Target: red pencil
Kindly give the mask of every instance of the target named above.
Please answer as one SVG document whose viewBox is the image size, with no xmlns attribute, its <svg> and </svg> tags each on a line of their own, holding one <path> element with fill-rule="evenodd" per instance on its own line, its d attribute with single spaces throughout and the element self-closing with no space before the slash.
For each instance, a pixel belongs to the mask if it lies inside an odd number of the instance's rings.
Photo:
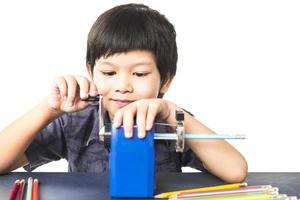
<svg viewBox="0 0 300 200">
<path fill-rule="evenodd" d="M 20 182 L 20 184 L 17 196 L 17 200 L 22 200 L 23 198 L 25 183 L 25 179 L 22 179 Z"/>
<path fill-rule="evenodd" d="M 38 200 L 38 179 L 34 179 L 33 187 L 32 200 Z"/>
<path fill-rule="evenodd" d="M 10 193 L 8 200 L 14 200 L 18 191 L 19 187 L 20 183 L 19 185 L 20 180 L 16 180 Z"/>
</svg>

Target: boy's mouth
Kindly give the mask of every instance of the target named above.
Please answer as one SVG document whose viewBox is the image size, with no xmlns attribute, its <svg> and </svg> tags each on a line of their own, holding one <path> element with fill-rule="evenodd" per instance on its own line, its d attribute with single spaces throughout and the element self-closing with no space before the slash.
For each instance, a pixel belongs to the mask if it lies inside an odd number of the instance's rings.
<svg viewBox="0 0 300 200">
<path fill-rule="evenodd" d="M 123 107 L 135 101 L 130 100 L 116 99 L 110 99 L 118 105 L 118 106 Z"/>
</svg>

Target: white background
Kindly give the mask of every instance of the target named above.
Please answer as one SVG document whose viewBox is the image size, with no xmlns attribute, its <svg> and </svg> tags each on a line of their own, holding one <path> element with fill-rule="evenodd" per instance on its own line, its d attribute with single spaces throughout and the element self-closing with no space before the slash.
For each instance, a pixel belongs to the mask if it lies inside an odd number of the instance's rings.
<svg viewBox="0 0 300 200">
<path fill-rule="evenodd" d="M 250 171 L 300 171 L 299 141 L 300 127 L 300 80 L 299 76 L 300 58 L 300 1 L 236 1 L 167 1 L 138 1 L 148 5 L 166 15 L 176 28 L 179 58 L 177 75 L 166 97 L 195 114 L 198 119 L 218 133 L 239 134 L 246 134 L 249 139 L 241 141 L 229 141 L 242 152 L 248 161 Z M 63 74 L 81 74 L 86 75 L 85 68 L 86 38 L 90 28 L 98 16 L 104 11 L 125 1 L 80 1 L 66 0 L 62 1 L 13 0 L 0 3 L 0 90 L 1 94 L 0 105 L 0 130 L 19 116 L 31 108 L 47 95 L 54 77 Z M 41 167 L 36 171 L 67 171 L 67 166 L 65 160 Z"/>
</svg>

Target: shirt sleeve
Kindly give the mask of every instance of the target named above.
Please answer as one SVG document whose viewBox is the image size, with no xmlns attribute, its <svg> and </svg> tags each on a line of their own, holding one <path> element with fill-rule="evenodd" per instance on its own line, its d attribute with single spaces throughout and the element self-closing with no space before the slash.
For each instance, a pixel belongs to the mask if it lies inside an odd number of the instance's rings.
<svg viewBox="0 0 300 200">
<path fill-rule="evenodd" d="M 44 128 L 36 137 L 28 147 L 25 152 L 25 154 L 29 163 L 23 168 L 27 171 L 32 171 L 36 168 L 42 165 L 52 161 L 58 160 L 62 158 L 66 158 L 66 144 L 64 134 L 65 129 L 66 125 L 66 115 L 63 116 L 53 121 Z"/>
</svg>

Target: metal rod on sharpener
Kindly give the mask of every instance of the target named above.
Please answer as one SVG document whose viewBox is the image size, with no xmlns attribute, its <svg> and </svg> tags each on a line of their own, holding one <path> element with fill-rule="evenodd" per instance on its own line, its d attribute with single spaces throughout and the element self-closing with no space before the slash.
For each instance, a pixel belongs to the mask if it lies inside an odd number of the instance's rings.
<svg viewBox="0 0 300 200">
<path fill-rule="evenodd" d="M 97 97 L 99 98 L 99 107 L 98 111 L 99 115 L 99 137 L 100 141 L 104 141 L 105 143 L 105 138 L 108 133 L 106 132 L 107 128 L 111 128 L 109 126 L 105 126 L 104 123 L 104 112 L 103 103 L 102 96 L 98 95 Z"/>
</svg>

